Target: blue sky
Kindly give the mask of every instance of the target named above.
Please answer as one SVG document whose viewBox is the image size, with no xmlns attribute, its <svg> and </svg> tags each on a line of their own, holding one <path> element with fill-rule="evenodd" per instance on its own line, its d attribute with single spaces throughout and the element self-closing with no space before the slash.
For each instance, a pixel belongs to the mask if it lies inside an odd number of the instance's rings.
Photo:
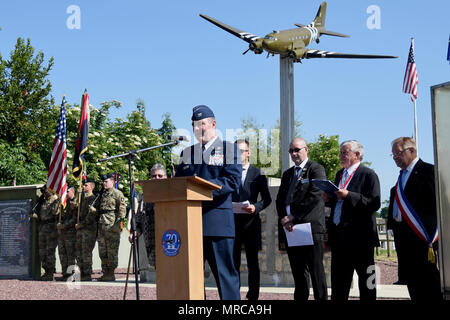
<svg viewBox="0 0 450 320">
<path fill-rule="evenodd" d="M 83 90 L 88 89 L 91 104 L 97 106 L 104 101 L 115 99 L 121 101 L 125 107 L 113 112 L 113 116 L 123 117 L 134 108 L 137 98 L 146 102 L 147 117 L 154 127 L 159 127 L 164 112 L 169 112 L 177 127 L 189 130 L 192 106 L 205 103 L 214 110 L 221 130 L 240 128 L 242 120 L 251 116 L 266 129 L 273 128 L 279 116 L 279 57 L 241 53 L 248 48 L 247 44 L 200 18 L 198 13 L 203 13 L 243 30 L 262 36 L 273 31 L 293 28 L 295 23 L 309 24 L 314 17 L 321 1 L 212 0 L 136 1 L 89 1 L 85 0 L 33 1 L 2 1 L 0 8 L 0 51 L 4 58 L 8 57 L 18 37 L 30 38 L 33 46 L 56 61 L 50 77 L 53 86 L 52 94 L 58 102 L 64 92 L 71 103 L 80 103 Z M 449 81 L 450 67 L 446 59 L 450 26 L 450 3 L 446 0 L 427 1 L 349 0 L 329 0 L 326 23 L 327 29 L 351 35 L 348 39 L 323 36 L 313 48 L 348 53 L 363 53 L 397 55 L 397 60 L 378 60 L 311 59 L 295 65 L 295 108 L 297 117 L 302 122 L 301 133 L 309 141 L 315 141 L 320 134 L 339 135 L 341 140 L 358 139 L 365 147 L 365 156 L 380 177 L 383 201 L 388 198 L 390 186 L 394 185 L 399 172 L 390 156 L 390 142 L 398 136 L 413 135 L 413 105 L 408 95 L 401 91 L 411 36 L 415 38 L 415 54 L 419 77 L 417 108 L 418 112 L 419 154 L 425 161 L 434 162 L 431 117 L 430 86 Z M 80 8 L 80 29 L 69 29 L 66 23 L 71 16 L 66 9 L 73 4 Z M 367 22 L 374 13 L 366 10 L 373 4 L 380 9 L 380 29 L 368 29 Z"/>
</svg>

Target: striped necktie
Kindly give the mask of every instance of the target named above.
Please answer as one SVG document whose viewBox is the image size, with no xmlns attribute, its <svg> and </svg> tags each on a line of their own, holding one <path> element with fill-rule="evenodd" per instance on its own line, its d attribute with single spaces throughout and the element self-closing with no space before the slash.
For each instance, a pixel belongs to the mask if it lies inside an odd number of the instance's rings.
<svg viewBox="0 0 450 320">
<path fill-rule="evenodd" d="M 334 212 L 333 221 L 335 225 L 338 225 L 339 224 L 341 219 L 342 209 L 343 200 L 338 200 L 335 207 Z M 340 183 L 340 187 L 345 184 L 349 176 L 347 169 L 344 169 L 343 175 Z"/>
<path fill-rule="evenodd" d="M 300 174 L 302 170 L 302 168 L 298 166 L 299 167 L 295 166 L 297 167 L 294 167 L 294 174 L 291 181 L 287 194 L 285 203 L 288 205 L 290 204 L 291 196 L 291 195 L 295 188 L 296 183 Z"/>
</svg>

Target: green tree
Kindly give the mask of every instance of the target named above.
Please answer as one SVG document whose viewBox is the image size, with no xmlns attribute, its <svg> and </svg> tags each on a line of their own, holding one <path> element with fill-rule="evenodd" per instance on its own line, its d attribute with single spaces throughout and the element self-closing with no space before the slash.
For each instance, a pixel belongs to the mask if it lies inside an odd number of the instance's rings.
<svg viewBox="0 0 450 320">
<path fill-rule="evenodd" d="M 52 107 L 54 103 L 53 99 L 50 95 L 51 85 L 48 79 L 49 73 L 53 65 L 53 57 L 45 64 L 44 55 L 40 50 L 36 55 L 29 39 L 25 40 L 19 37 L 9 59 L 4 59 L 0 53 L 0 146 L 1 150 L 0 157 L 0 184 L 9 186 L 15 175 L 18 184 L 31 184 L 36 178 L 41 179 L 43 166 L 51 159 L 48 150 L 52 146 L 54 133 L 53 125 L 56 121 L 58 114 Z"/>
<path fill-rule="evenodd" d="M 168 142 L 167 136 L 175 129 L 170 118 L 170 114 L 165 114 L 161 129 L 152 128 L 149 121 L 145 118 L 145 106 L 143 102 L 138 100 L 135 110 L 128 114 L 126 120 L 119 118 L 111 120 L 109 114 L 110 108 L 122 108 L 122 103 L 112 100 L 101 104 L 99 110 L 91 106 L 90 117 L 90 126 L 88 140 L 88 150 L 85 154 L 84 160 L 88 177 L 100 183 L 104 174 L 116 172 L 121 175 L 119 188 L 128 198 L 129 194 L 129 174 L 128 159 L 124 157 L 113 159 L 103 162 L 97 160 L 112 156 L 153 146 Z M 170 155 L 170 150 L 156 149 L 138 153 L 132 164 L 133 180 L 148 180 L 150 175 L 150 169 L 157 161 L 162 163 L 170 169 Z M 69 171 L 71 172 L 76 135 L 81 110 L 79 105 L 67 108 L 68 145 L 68 159 Z M 70 176 L 68 181 L 73 184 L 78 183 Z"/>
<path fill-rule="evenodd" d="M 377 212 L 377 217 L 387 219 L 388 215 L 389 204 L 390 202 L 389 200 L 385 200 L 382 202 L 382 206 L 379 212 Z"/>
<path fill-rule="evenodd" d="M 318 138 L 316 142 L 312 142 L 308 144 L 309 151 L 308 152 L 308 157 L 313 161 L 320 163 L 325 169 L 327 175 L 327 179 L 334 181 L 336 173 L 341 167 L 339 155 L 340 154 L 339 139 L 339 135 L 334 135 L 329 137 L 325 135 L 321 134 Z"/>
</svg>

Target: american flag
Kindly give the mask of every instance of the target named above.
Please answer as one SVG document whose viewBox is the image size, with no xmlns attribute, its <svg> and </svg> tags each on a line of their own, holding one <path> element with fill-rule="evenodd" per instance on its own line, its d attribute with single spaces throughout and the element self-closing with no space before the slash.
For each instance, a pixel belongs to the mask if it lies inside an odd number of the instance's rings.
<svg viewBox="0 0 450 320">
<path fill-rule="evenodd" d="M 411 100 L 413 101 L 417 99 L 417 90 L 418 78 L 415 61 L 414 56 L 414 39 L 411 39 L 411 44 L 409 52 L 408 60 L 405 73 L 403 85 L 403 92 L 405 93 L 409 93 L 411 96 Z"/>
<path fill-rule="evenodd" d="M 66 126 L 66 120 L 65 106 L 66 101 L 64 95 L 63 98 L 60 110 L 60 114 L 56 131 L 48 174 L 47 187 L 50 191 L 57 195 L 61 203 L 64 207 L 66 206 L 67 190 L 67 183 L 66 179 L 67 169 L 67 149 Z"/>
</svg>

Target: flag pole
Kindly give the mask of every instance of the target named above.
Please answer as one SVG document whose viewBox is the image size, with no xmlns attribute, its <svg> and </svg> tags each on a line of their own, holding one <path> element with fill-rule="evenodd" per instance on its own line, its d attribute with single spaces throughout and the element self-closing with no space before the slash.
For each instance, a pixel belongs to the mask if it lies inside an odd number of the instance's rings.
<svg viewBox="0 0 450 320">
<path fill-rule="evenodd" d="M 417 117 L 416 99 L 416 98 L 411 95 L 414 105 L 414 137 L 416 144 L 416 149 L 418 155 L 418 134 Z M 411 44 L 414 49 L 414 37 L 411 37 Z"/>
<path fill-rule="evenodd" d="M 416 143 L 416 147 L 417 155 L 419 155 L 418 140 L 418 133 L 417 116 L 416 99 L 413 99 L 414 107 L 414 138 Z"/>
<path fill-rule="evenodd" d="M 80 220 L 81 201 L 82 187 L 82 175 L 80 175 L 79 182 L 78 197 L 78 201 L 77 218 L 77 224 L 79 224 Z"/>
</svg>

